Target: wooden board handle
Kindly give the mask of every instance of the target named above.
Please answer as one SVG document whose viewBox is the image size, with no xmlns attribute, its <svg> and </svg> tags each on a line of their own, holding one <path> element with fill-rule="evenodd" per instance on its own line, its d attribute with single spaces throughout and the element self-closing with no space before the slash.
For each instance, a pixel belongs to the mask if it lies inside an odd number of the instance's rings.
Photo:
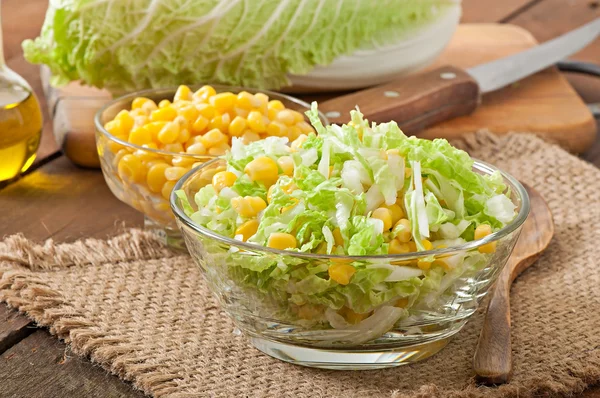
<svg viewBox="0 0 600 398">
<path fill-rule="evenodd" d="M 358 106 L 368 120 L 380 123 L 394 120 L 405 133 L 413 134 L 427 127 L 452 118 L 469 114 L 475 110 L 480 101 L 480 93 L 478 84 L 468 73 L 461 69 L 449 66 L 445 66 L 422 74 L 411 76 L 389 83 L 332 99 L 319 104 L 319 109 L 325 113 L 331 123 L 340 124 L 349 122 L 349 112 Z"/>
<path fill-rule="evenodd" d="M 512 264 L 508 263 L 501 273 L 491 293 L 492 294 L 473 360 L 473 368 L 479 382 L 487 384 L 500 384 L 508 382 L 512 374 L 511 331 L 510 308 L 510 292 Z"/>
</svg>

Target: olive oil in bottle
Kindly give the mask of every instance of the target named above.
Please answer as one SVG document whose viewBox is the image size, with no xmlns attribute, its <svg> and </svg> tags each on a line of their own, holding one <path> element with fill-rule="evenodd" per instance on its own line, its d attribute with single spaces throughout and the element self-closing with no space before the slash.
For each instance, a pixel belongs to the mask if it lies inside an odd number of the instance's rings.
<svg viewBox="0 0 600 398">
<path fill-rule="evenodd" d="M 40 106 L 35 95 L 25 80 L 6 66 L 3 53 L 1 23 L 0 26 L 0 182 L 12 179 L 29 168 L 33 162 L 39 145 L 43 122 Z"/>
</svg>

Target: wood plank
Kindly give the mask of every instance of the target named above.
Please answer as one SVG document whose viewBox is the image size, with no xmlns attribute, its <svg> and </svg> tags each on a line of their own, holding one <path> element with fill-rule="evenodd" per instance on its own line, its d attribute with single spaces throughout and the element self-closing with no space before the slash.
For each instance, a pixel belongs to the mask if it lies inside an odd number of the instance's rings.
<svg viewBox="0 0 600 398">
<path fill-rule="evenodd" d="M 510 0 L 496 1 L 468 0 L 462 0 L 463 14 L 461 20 L 463 23 L 486 22 L 499 22 L 525 9 L 532 4 L 540 0 Z"/>
<path fill-rule="evenodd" d="M 3 303 L 0 303 L 0 354 L 4 352 L 11 347 L 26 337 L 34 331 L 35 331 L 35 327 L 31 325 L 31 320 L 13 310 L 9 309 L 7 305 Z"/>
<path fill-rule="evenodd" d="M 104 238 L 125 227 L 142 226 L 142 214 L 117 199 L 110 191 L 104 180 L 102 173 L 96 170 L 79 169 L 63 156 L 43 166 L 34 172 L 24 177 L 0 191 L 0 206 L 3 210 L 0 216 L 0 236 L 22 233 L 30 239 L 41 240 L 51 237 L 59 241 L 71 241 L 83 237 L 91 237 Z"/>
<path fill-rule="evenodd" d="M 131 384 L 123 381 L 92 364 L 86 359 L 73 354 L 66 346 L 43 330 L 38 330 L 4 353 L 0 358 L 0 380 L 2 380 L 2 396 L 18 398 L 77 397 L 99 398 L 124 397 L 145 397 L 142 392 L 133 389 Z"/>
<path fill-rule="evenodd" d="M 520 14 L 508 22 L 523 27 L 529 31 L 540 41 L 545 41 L 554 38 L 595 19 L 600 17 L 600 8 L 597 1 L 587 0 L 544 0 L 534 5 L 524 13 Z M 573 59 L 600 63 L 600 40 L 596 40 L 584 49 L 570 57 Z"/>
</svg>

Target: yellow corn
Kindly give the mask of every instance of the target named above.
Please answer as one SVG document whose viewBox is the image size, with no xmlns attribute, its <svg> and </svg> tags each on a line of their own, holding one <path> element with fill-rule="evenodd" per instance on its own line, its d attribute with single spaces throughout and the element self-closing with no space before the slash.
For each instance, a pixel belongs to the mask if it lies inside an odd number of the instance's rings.
<svg viewBox="0 0 600 398">
<path fill-rule="evenodd" d="M 425 239 L 426 240 L 422 240 L 422 245 L 424 246 L 425 250 L 431 250 L 433 249 L 433 245 L 429 240 Z"/>
<path fill-rule="evenodd" d="M 217 146 L 222 143 L 227 143 L 227 136 L 218 129 L 212 129 L 200 138 L 200 142 L 207 148 L 211 148 Z"/>
<path fill-rule="evenodd" d="M 237 97 L 234 93 L 226 92 L 224 93 L 220 93 L 213 96 L 209 99 L 210 104 L 214 106 L 217 110 L 221 112 L 225 112 L 233 108 L 236 102 Z"/>
<path fill-rule="evenodd" d="M 396 238 L 389 242 L 388 251 L 389 254 L 403 254 L 408 253 L 410 252 L 410 248 L 408 244 L 406 243 L 401 242 Z"/>
<path fill-rule="evenodd" d="M 152 111 L 150 115 L 150 119 L 153 121 L 170 121 L 174 120 L 177 115 L 178 115 L 176 109 L 171 106 L 167 106 L 162 108 Z"/>
<path fill-rule="evenodd" d="M 196 160 L 195 159 L 183 156 L 174 156 L 171 162 L 172 165 L 178 167 L 183 167 L 189 169 L 192 164 L 196 162 Z"/>
<path fill-rule="evenodd" d="M 266 126 L 265 122 L 263 118 L 264 116 L 261 112 L 257 111 L 251 111 L 248 116 L 247 119 L 248 126 L 255 132 L 257 133 L 261 133 L 266 131 Z"/>
<path fill-rule="evenodd" d="M 104 128 L 112 135 L 118 138 L 125 139 L 127 134 L 127 132 L 122 125 L 121 121 L 115 120 L 114 120 L 107 122 L 104 126 Z"/>
<path fill-rule="evenodd" d="M 282 156 L 277 160 L 277 164 L 281 169 L 284 175 L 286 175 L 292 177 L 294 172 L 294 164 L 293 159 L 289 156 Z"/>
<path fill-rule="evenodd" d="M 146 181 L 150 191 L 156 193 L 161 192 L 163 186 L 167 180 L 165 176 L 165 170 L 170 166 L 165 163 L 158 163 L 150 167 L 146 176 Z"/>
<path fill-rule="evenodd" d="M 149 103 L 153 104 L 155 108 L 157 108 L 156 104 L 150 99 L 143 97 L 136 97 L 132 102 L 131 108 L 134 109 L 142 109 L 145 104 Z"/>
<path fill-rule="evenodd" d="M 289 126 L 293 125 L 295 123 L 296 119 L 295 115 L 294 115 L 293 111 L 292 111 L 288 109 L 282 109 L 277 115 L 275 119 L 277 121 L 285 124 Z"/>
<path fill-rule="evenodd" d="M 292 235 L 288 233 L 278 233 L 274 232 L 276 233 L 271 233 L 268 239 L 267 244 L 268 247 L 283 250 L 295 248 L 297 247 L 297 243 L 296 238 Z"/>
<path fill-rule="evenodd" d="M 161 190 L 161 194 L 165 200 L 169 200 L 170 199 L 170 195 L 176 183 L 176 181 L 166 181 L 163 186 Z"/>
<path fill-rule="evenodd" d="M 188 123 L 193 123 L 197 118 L 200 114 L 197 108 L 191 104 L 189 104 L 179 108 L 178 111 L 179 116 L 185 118 Z"/>
<path fill-rule="evenodd" d="M 299 202 L 300 201 L 296 198 L 291 198 L 291 200 L 293 203 L 287 206 L 282 207 L 280 211 L 282 213 L 284 213 L 294 208 Z"/>
<path fill-rule="evenodd" d="M 168 122 L 161 121 L 159 122 L 152 122 L 147 124 L 142 127 L 146 129 L 151 133 L 153 141 L 158 141 L 158 133 L 166 126 Z"/>
<path fill-rule="evenodd" d="M 192 96 L 192 99 L 197 102 L 206 102 L 210 97 L 216 95 L 216 91 L 212 86 L 206 85 L 197 90 Z"/>
<path fill-rule="evenodd" d="M 267 205 L 263 199 L 259 197 L 245 196 L 247 197 L 236 197 L 231 199 L 231 205 L 234 210 L 241 216 L 247 218 L 255 217 L 259 212 L 265 209 Z"/>
<path fill-rule="evenodd" d="M 216 116 L 217 114 L 216 110 L 213 105 L 201 103 L 203 104 L 197 104 L 196 107 L 197 111 L 198 110 L 199 114 L 203 116 L 209 120 Z"/>
<path fill-rule="evenodd" d="M 411 228 L 409 220 L 407 219 L 402 218 L 395 224 L 394 229 L 401 225 L 403 227 L 401 231 L 400 231 L 396 234 L 396 238 L 401 242 L 405 243 L 409 242 L 412 236 L 411 232 Z"/>
<path fill-rule="evenodd" d="M 397 300 L 394 306 L 397 307 L 401 308 L 405 308 L 407 307 L 409 303 L 409 299 L 407 298 L 402 298 Z"/>
<path fill-rule="evenodd" d="M 189 87 L 185 85 L 180 85 L 177 90 L 174 96 L 174 101 L 179 101 L 184 100 L 188 101 L 192 100 L 192 95 L 191 91 Z"/>
<path fill-rule="evenodd" d="M 383 206 L 386 208 L 390 211 L 392 220 L 392 224 L 395 225 L 399 220 L 405 216 L 405 214 L 401 207 L 397 204 L 395 204 L 388 206 Z"/>
<path fill-rule="evenodd" d="M 303 134 L 308 134 L 315 131 L 314 130 L 313 128 L 310 124 L 303 120 L 295 125 Z"/>
<path fill-rule="evenodd" d="M 186 128 L 181 128 L 179 134 L 177 138 L 177 142 L 182 144 L 186 142 L 190 139 L 191 135 L 189 130 Z"/>
<path fill-rule="evenodd" d="M 253 219 L 245 222 L 238 227 L 235 232 L 236 235 L 242 235 L 243 237 L 243 241 L 246 241 L 257 232 L 259 226 L 259 222 L 255 219 Z"/>
<path fill-rule="evenodd" d="M 260 140 L 260 136 L 256 133 L 255 132 L 250 130 L 246 130 L 242 136 L 241 138 L 243 143 L 246 144 Z"/>
<path fill-rule="evenodd" d="M 246 128 L 247 123 L 245 118 L 238 116 L 236 116 L 231 122 L 229 126 L 229 134 L 232 136 L 237 137 L 241 137 L 244 132 Z"/>
<path fill-rule="evenodd" d="M 228 133 L 229 125 L 231 121 L 231 116 L 227 113 L 223 113 L 225 114 L 214 116 L 216 117 L 212 118 L 209 124 L 208 128 L 209 130 L 216 129 L 217 129 L 224 133 Z"/>
<path fill-rule="evenodd" d="M 158 103 L 158 107 L 159 109 L 167 107 L 167 106 L 171 105 L 171 102 L 169 100 L 165 99 L 163 100 L 162 100 Z"/>
<path fill-rule="evenodd" d="M 135 145 L 140 145 L 147 144 L 152 142 L 152 135 L 150 131 L 143 127 L 138 127 L 131 131 L 128 138 L 129 142 Z"/>
<path fill-rule="evenodd" d="M 192 126 L 192 132 L 197 135 L 202 133 L 205 131 L 209 124 L 210 120 L 204 116 L 203 115 L 199 115 L 193 123 Z"/>
<path fill-rule="evenodd" d="M 481 224 L 475 229 L 474 236 L 474 240 L 479 240 L 489 235 L 493 232 L 491 226 L 486 224 Z M 479 252 L 488 254 L 496 252 L 497 243 L 498 242 L 494 241 L 478 247 Z"/>
<path fill-rule="evenodd" d="M 133 127 L 134 123 L 134 119 L 127 110 L 121 110 L 117 115 L 114 120 L 116 120 L 120 122 L 121 126 L 124 131 L 129 132 Z"/>
<path fill-rule="evenodd" d="M 205 155 L 207 151 L 205 145 L 200 142 L 189 145 L 186 151 L 188 154 L 199 155 Z"/>
<path fill-rule="evenodd" d="M 270 136 L 272 136 L 283 137 L 287 135 L 288 131 L 288 127 L 284 124 L 280 122 L 274 121 L 270 123 L 269 123 L 266 129 L 266 133 Z"/>
<path fill-rule="evenodd" d="M 170 167 L 165 169 L 165 176 L 167 180 L 172 181 L 176 181 L 180 179 L 188 170 L 186 168 L 182 167 L 177 167 L 173 166 L 175 167 Z"/>
<path fill-rule="evenodd" d="M 249 110 L 260 106 L 260 100 L 250 93 L 245 91 L 241 91 L 243 92 L 238 93 L 237 97 L 236 106 L 239 108 Z"/>
<path fill-rule="evenodd" d="M 135 182 L 139 181 L 143 178 L 144 172 L 144 167 L 140 159 L 135 156 L 131 154 L 126 154 L 119 160 L 118 165 L 118 173 L 120 178 L 124 181 Z"/>
<path fill-rule="evenodd" d="M 162 148 L 162 150 L 169 152 L 178 153 L 182 153 L 184 150 L 183 145 L 180 143 L 173 143 L 169 144 L 165 144 Z"/>
<path fill-rule="evenodd" d="M 392 227 L 392 214 L 390 210 L 386 208 L 381 207 L 374 210 L 371 216 L 373 218 L 381 220 L 383 223 L 383 227 L 384 231 L 389 231 Z"/>
<path fill-rule="evenodd" d="M 371 312 L 363 313 L 357 313 L 351 309 L 347 307 L 343 307 L 339 312 L 339 314 L 343 316 L 349 324 L 357 324 L 367 318 L 371 315 Z"/>
<path fill-rule="evenodd" d="M 308 136 L 303 134 L 299 136 L 293 141 L 292 140 L 291 147 L 292 151 L 297 151 L 301 148 L 303 143 L 305 142 L 308 137 Z"/>
<path fill-rule="evenodd" d="M 158 134 L 157 137 L 158 141 L 163 144 L 169 144 L 174 143 L 177 139 L 179 135 L 180 128 L 178 124 L 173 122 L 170 122 L 165 125 Z"/>
<path fill-rule="evenodd" d="M 285 109 L 285 107 L 283 103 L 281 101 L 277 100 L 272 100 L 268 102 L 267 108 L 270 110 L 275 110 L 279 111 Z"/>
<path fill-rule="evenodd" d="M 424 271 L 429 270 L 432 264 L 432 262 L 423 260 L 424 259 L 419 259 L 417 263 L 418 268 L 419 268 Z"/>
<path fill-rule="evenodd" d="M 248 163 L 244 169 L 245 173 L 249 176 L 252 181 L 258 181 L 262 183 L 266 186 L 270 186 L 276 182 L 278 178 L 278 167 L 276 162 L 272 159 L 266 156 L 262 156 L 255 159 Z"/>
<path fill-rule="evenodd" d="M 228 171 L 223 171 L 215 174 L 212 179 L 212 184 L 217 193 L 221 191 L 224 188 L 233 186 L 238 177 L 233 173 Z"/>
<path fill-rule="evenodd" d="M 330 265 L 328 269 L 328 273 L 331 279 L 340 284 L 345 285 L 349 284 L 352 277 L 356 271 L 356 270 L 352 265 L 344 263 L 337 262 Z"/>
<path fill-rule="evenodd" d="M 249 114 L 250 110 L 246 109 L 235 107 L 234 110 L 236 116 L 239 116 L 245 119 Z"/>
</svg>

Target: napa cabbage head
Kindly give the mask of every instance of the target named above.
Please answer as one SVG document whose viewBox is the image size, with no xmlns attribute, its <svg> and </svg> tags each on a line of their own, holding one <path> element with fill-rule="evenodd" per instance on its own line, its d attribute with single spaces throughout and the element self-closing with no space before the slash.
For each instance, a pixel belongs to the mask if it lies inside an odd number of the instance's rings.
<svg viewBox="0 0 600 398">
<path fill-rule="evenodd" d="M 305 74 L 317 65 L 327 65 L 340 55 L 351 53 L 360 48 L 402 40 L 420 27 L 433 23 L 461 3 L 457 0 L 199 0 L 190 1 L 168 0 L 51 0 L 40 37 L 23 42 L 25 58 L 32 63 L 48 65 L 53 73 L 53 85 L 59 85 L 76 80 L 116 92 L 147 88 L 211 82 L 262 88 L 276 88 L 288 84 L 287 74 Z"/>
</svg>

